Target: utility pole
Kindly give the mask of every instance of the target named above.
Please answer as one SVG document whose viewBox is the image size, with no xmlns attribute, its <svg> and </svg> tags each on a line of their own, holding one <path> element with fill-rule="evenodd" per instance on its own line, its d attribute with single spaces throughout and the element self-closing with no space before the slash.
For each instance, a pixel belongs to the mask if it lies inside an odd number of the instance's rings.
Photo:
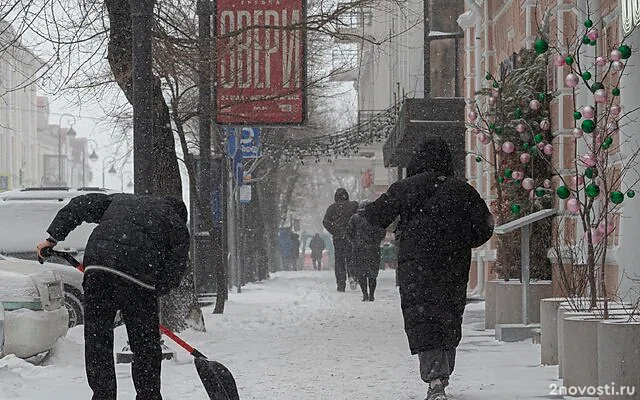
<svg viewBox="0 0 640 400">
<path fill-rule="evenodd" d="M 154 0 L 130 0 L 132 24 L 132 57 L 133 97 L 132 101 L 133 109 L 134 135 L 133 145 L 134 159 L 135 194 L 149 194 L 151 190 L 151 181 L 152 175 L 150 158 L 151 158 L 154 116 L 153 111 L 153 83 L 152 60 L 152 35 Z"/>
</svg>

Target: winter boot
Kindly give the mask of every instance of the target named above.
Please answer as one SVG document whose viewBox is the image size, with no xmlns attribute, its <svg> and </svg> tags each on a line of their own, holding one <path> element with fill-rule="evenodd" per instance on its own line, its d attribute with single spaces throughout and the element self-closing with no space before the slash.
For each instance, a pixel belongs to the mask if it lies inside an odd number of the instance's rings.
<svg viewBox="0 0 640 400">
<path fill-rule="evenodd" d="M 425 400 L 447 400 L 447 397 L 444 390 L 444 385 L 441 383 L 439 383 L 434 385 L 432 384 L 429 388 Z"/>
<path fill-rule="evenodd" d="M 372 292 L 369 296 L 368 300 L 372 302 L 375 300 L 374 295 Z"/>
</svg>

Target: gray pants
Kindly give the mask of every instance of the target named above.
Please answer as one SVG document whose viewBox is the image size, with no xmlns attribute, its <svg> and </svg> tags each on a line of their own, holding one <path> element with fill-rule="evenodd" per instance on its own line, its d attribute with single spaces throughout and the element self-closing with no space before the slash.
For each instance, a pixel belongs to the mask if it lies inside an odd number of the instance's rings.
<svg viewBox="0 0 640 400">
<path fill-rule="evenodd" d="M 453 349 L 434 349 L 418 353 L 418 355 L 420 366 L 420 374 L 423 381 L 428 383 L 436 379 L 440 379 L 446 387 L 448 384 L 449 378 L 454 369 L 455 364 L 456 348 Z"/>
</svg>

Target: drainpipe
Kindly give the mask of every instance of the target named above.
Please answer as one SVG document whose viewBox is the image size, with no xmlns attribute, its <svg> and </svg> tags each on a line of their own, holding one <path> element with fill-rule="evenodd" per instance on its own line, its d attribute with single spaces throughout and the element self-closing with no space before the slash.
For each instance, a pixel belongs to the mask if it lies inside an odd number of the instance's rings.
<svg viewBox="0 0 640 400">
<path fill-rule="evenodd" d="M 474 68 L 475 72 L 474 83 L 474 91 L 479 92 L 482 88 L 482 83 L 484 75 L 482 69 L 482 39 L 481 32 L 484 32 L 485 37 L 485 41 L 488 41 L 488 27 L 484 12 L 481 6 L 484 0 L 465 0 L 465 3 L 472 12 L 475 24 L 474 32 L 475 36 L 474 41 Z M 483 254 L 487 250 L 476 250 L 477 282 L 473 295 L 484 298 L 485 278 L 485 258 Z M 479 193 L 483 193 L 484 189 L 484 179 L 485 173 L 484 168 L 481 163 L 477 173 L 476 180 L 476 187 Z"/>
</svg>

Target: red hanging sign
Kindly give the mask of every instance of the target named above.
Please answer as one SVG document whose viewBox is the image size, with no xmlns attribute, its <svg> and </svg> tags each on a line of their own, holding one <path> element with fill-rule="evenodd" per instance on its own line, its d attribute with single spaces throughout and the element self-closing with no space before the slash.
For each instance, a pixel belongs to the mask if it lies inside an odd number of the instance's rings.
<svg viewBox="0 0 640 400">
<path fill-rule="evenodd" d="M 306 78 L 305 29 L 305 9 L 303 0 L 217 0 L 217 54 L 216 119 L 219 124 L 250 125 L 301 124 L 305 121 L 305 83 Z"/>
</svg>

